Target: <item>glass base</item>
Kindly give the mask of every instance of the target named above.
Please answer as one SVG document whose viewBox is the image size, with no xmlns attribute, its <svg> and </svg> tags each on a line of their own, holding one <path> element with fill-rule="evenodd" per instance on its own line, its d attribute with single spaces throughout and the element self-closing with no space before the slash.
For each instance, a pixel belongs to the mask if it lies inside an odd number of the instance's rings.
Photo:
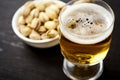
<svg viewBox="0 0 120 80">
<path fill-rule="evenodd" d="M 92 65 L 76 65 L 72 63 L 65 59 L 64 58 L 63 69 L 63 70 L 67 77 L 68 77 L 73 80 L 95 80 L 100 77 L 103 71 L 103 61 L 99 62 L 98 64 Z"/>
</svg>

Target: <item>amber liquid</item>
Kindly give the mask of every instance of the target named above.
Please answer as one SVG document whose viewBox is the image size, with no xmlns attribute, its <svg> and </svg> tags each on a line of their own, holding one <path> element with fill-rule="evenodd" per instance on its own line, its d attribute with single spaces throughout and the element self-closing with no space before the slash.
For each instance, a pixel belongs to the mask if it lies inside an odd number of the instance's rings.
<svg viewBox="0 0 120 80">
<path fill-rule="evenodd" d="M 73 63 L 82 64 L 95 64 L 101 61 L 102 60 L 106 57 L 108 51 L 109 51 L 111 40 L 111 35 L 106 39 L 104 41 L 94 44 L 87 44 L 89 45 L 84 44 L 80 44 L 69 41 L 71 40 L 66 39 L 62 33 L 60 33 L 60 44 L 61 50 L 63 54 L 66 59 Z"/>
</svg>

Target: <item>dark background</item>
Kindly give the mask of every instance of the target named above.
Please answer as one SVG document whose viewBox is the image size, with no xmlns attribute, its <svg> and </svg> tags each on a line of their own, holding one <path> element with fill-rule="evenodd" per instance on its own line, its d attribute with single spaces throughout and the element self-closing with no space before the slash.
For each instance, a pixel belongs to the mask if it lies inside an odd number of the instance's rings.
<svg viewBox="0 0 120 80">
<path fill-rule="evenodd" d="M 60 52 L 59 45 L 56 46 L 52 48 L 46 49 L 38 49 L 30 47 L 25 44 L 16 36 L 12 30 L 11 21 L 14 14 L 17 9 L 27 1 L 28 0 L 0 0 L 0 80 L 70 80 L 64 74 L 62 70 L 62 65 L 63 57 Z M 120 1 L 118 0 L 105 0 L 113 9 L 115 13 L 116 18 L 115 21 L 115 25 L 113 33 L 113 37 L 112 41 L 111 48 L 108 55 L 107 56 L 104 61 L 104 71 L 102 75 L 98 80 L 119 80 L 120 76 L 120 34 L 119 26 L 120 24 L 120 11 L 119 7 L 120 5 Z M 63 1 L 67 2 L 70 0 L 64 0 Z"/>
</svg>

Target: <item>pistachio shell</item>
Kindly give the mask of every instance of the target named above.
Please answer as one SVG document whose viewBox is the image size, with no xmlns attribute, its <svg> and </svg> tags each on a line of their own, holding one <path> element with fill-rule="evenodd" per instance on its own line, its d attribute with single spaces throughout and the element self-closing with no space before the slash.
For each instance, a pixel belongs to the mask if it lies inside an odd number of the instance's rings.
<svg viewBox="0 0 120 80">
<path fill-rule="evenodd" d="M 56 12 L 54 11 L 52 11 L 52 9 L 47 8 L 46 7 L 45 12 L 50 19 L 54 19 L 58 18 L 58 16 Z"/>
<path fill-rule="evenodd" d="M 41 11 L 39 15 L 39 19 L 41 22 L 45 22 L 49 20 L 49 18 L 46 13 L 42 12 Z"/>
<path fill-rule="evenodd" d="M 29 36 L 32 30 L 28 27 L 24 25 L 20 25 L 19 28 L 19 29 L 23 36 Z"/>
<path fill-rule="evenodd" d="M 34 18 L 32 21 L 31 26 L 30 27 L 34 29 L 40 26 L 41 24 L 40 20 L 38 18 Z"/>
<path fill-rule="evenodd" d="M 53 38 L 58 35 L 58 32 L 56 30 L 52 29 L 53 30 L 49 30 L 47 33 L 47 35 L 49 38 Z"/>
<path fill-rule="evenodd" d="M 41 38 L 40 34 L 34 30 L 32 30 L 31 34 L 29 36 L 30 39 L 36 40 L 40 40 Z"/>
<path fill-rule="evenodd" d="M 54 21 L 48 21 L 44 24 L 45 28 L 47 28 L 49 30 L 54 29 L 58 26 L 57 25 Z"/>
<path fill-rule="evenodd" d="M 23 24 L 24 25 L 25 24 L 25 20 L 23 16 L 20 16 L 18 19 L 18 24 Z"/>
</svg>

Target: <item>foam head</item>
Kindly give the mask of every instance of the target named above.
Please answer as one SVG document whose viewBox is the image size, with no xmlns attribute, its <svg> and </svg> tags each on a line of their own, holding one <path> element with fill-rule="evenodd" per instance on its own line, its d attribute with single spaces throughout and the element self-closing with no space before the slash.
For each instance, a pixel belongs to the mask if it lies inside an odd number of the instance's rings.
<svg viewBox="0 0 120 80">
<path fill-rule="evenodd" d="M 90 3 L 83 3 L 81 4 L 74 5 L 72 6 L 68 6 L 66 10 L 63 12 L 60 19 L 61 19 L 61 24 L 60 29 L 64 36 L 68 39 L 76 43 L 85 44 L 93 44 L 101 41 L 107 38 L 111 33 L 113 28 L 109 29 L 110 30 L 105 32 L 105 30 L 107 30 L 111 25 L 113 18 L 109 11 L 108 11 L 104 8 L 103 7 L 96 4 Z M 104 32 L 106 33 L 101 33 Z M 97 35 L 100 34 L 102 35 Z M 96 35 L 98 36 L 95 36 Z"/>
</svg>

